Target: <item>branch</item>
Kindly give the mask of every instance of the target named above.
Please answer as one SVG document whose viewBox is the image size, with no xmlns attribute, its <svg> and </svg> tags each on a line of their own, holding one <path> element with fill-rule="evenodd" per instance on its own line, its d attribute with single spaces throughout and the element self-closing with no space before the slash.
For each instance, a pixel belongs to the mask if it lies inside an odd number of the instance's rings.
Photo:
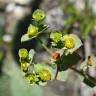
<svg viewBox="0 0 96 96">
<path fill-rule="evenodd" d="M 73 67 L 70 68 L 70 69 L 81 75 L 85 77 L 85 74 L 84 76 L 83 72 L 80 71 Z"/>
<path fill-rule="evenodd" d="M 52 53 L 49 49 L 38 36 L 37 39 L 46 51 L 51 55 L 52 55 Z"/>
</svg>

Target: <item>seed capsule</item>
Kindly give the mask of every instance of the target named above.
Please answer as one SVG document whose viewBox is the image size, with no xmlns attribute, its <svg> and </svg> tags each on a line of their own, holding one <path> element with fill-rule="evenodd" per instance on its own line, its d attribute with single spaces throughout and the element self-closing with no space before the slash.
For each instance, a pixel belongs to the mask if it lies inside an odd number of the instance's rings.
<svg viewBox="0 0 96 96">
<path fill-rule="evenodd" d="M 27 58 L 28 54 L 28 53 L 27 49 L 23 48 L 21 49 L 19 49 L 19 57 L 22 58 Z"/>
<path fill-rule="evenodd" d="M 45 18 L 45 14 L 44 11 L 40 10 L 41 9 L 36 9 L 38 10 L 34 11 L 32 16 L 34 20 L 39 21 L 43 20 Z"/>
<path fill-rule="evenodd" d="M 39 74 L 40 77 L 42 81 L 46 81 L 51 80 L 51 74 L 48 70 L 44 69 L 42 69 Z"/>
<path fill-rule="evenodd" d="M 52 54 L 52 58 L 55 60 L 59 60 L 60 58 L 60 53 L 55 52 Z"/>
<path fill-rule="evenodd" d="M 94 64 L 94 60 L 93 60 L 92 56 L 88 56 L 88 65 L 92 66 Z"/>
<path fill-rule="evenodd" d="M 35 26 L 30 24 L 28 28 L 28 32 L 27 33 L 30 38 L 34 36 L 38 33 L 38 27 Z"/>
</svg>

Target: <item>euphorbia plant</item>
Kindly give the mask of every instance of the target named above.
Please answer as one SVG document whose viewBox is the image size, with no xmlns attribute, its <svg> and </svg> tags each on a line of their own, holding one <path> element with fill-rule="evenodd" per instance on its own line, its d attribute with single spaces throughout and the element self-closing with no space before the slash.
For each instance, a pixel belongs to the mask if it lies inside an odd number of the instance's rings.
<svg viewBox="0 0 96 96">
<path fill-rule="evenodd" d="M 44 23 L 46 15 L 45 14 L 42 10 L 38 9 L 34 12 L 33 11 L 32 20 L 32 24 L 29 25 L 28 30 L 22 37 L 21 40 L 21 42 L 24 42 L 30 40 L 34 38 L 36 38 L 40 43 L 46 50 L 49 54 L 51 58 L 49 63 L 50 65 L 50 66 L 47 64 L 43 64 L 37 63 L 36 65 L 33 61 L 34 54 L 36 53 L 32 48 L 28 53 L 27 49 L 23 48 L 19 50 L 19 55 L 20 59 L 21 69 L 24 73 L 24 76 L 27 81 L 31 84 L 33 85 L 35 84 L 39 85 L 43 85 L 47 84 L 48 81 L 56 79 L 59 80 L 64 81 L 64 76 L 63 74 L 66 70 L 71 69 L 73 70 L 83 77 L 83 82 L 84 82 L 88 85 L 92 87 L 96 86 L 96 78 L 95 78 L 91 76 L 87 73 L 86 72 L 88 66 L 92 66 L 96 67 L 96 61 L 93 57 L 91 58 L 87 58 L 86 62 L 82 63 L 79 71 L 75 67 L 76 64 L 82 59 L 81 56 L 75 51 L 78 49 L 83 45 L 81 41 L 77 35 L 73 34 L 66 34 L 58 30 L 52 30 L 52 32 L 50 34 L 50 38 L 52 42 L 51 43 L 51 47 L 57 49 L 57 51 L 53 52 L 46 46 L 40 38 L 39 35 L 40 34 L 44 32 L 49 28 L 47 24 Z M 88 64 L 91 62 L 93 64 Z"/>
</svg>

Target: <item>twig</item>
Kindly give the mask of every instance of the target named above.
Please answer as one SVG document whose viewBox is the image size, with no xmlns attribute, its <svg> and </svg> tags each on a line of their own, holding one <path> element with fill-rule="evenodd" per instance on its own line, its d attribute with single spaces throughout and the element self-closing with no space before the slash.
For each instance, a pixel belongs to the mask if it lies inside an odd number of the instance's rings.
<svg viewBox="0 0 96 96">
<path fill-rule="evenodd" d="M 70 68 L 70 69 L 81 75 L 85 77 L 85 75 L 80 71 L 73 67 Z"/>
<path fill-rule="evenodd" d="M 37 39 L 41 44 L 46 51 L 51 55 L 52 55 L 52 53 L 49 49 L 38 36 Z"/>
</svg>

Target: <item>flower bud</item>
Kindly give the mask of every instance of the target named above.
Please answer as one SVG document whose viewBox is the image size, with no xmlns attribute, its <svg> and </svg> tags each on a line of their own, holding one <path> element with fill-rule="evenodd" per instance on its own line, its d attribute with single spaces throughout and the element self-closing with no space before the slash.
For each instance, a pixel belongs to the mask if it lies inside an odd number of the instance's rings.
<svg viewBox="0 0 96 96">
<path fill-rule="evenodd" d="M 55 60 L 59 60 L 60 58 L 60 53 L 55 52 L 52 54 L 52 58 Z"/>
<path fill-rule="evenodd" d="M 30 24 L 28 28 L 28 32 L 27 33 L 29 37 L 30 38 L 34 36 L 36 36 L 36 35 L 38 32 L 38 27 L 35 26 Z"/>
<path fill-rule="evenodd" d="M 32 16 L 34 20 L 39 21 L 43 20 L 45 18 L 45 14 L 42 10 L 38 9 L 35 11 L 34 11 Z"/>
<path fill-rule="evenodd" d="M 39 73 L 39 75 L 42 81 L 46 81 L 51 80 L 51 74 L 48 70 L 44 69 L 42 69 Z"/>
<path fill-rule="evenodd" d="M 21 49 L 19 49 L 19 57 L 22 58 L 27 58 L 28 57 L 28 53 L 27 49 L 23 48 Z"/>
</svg>

